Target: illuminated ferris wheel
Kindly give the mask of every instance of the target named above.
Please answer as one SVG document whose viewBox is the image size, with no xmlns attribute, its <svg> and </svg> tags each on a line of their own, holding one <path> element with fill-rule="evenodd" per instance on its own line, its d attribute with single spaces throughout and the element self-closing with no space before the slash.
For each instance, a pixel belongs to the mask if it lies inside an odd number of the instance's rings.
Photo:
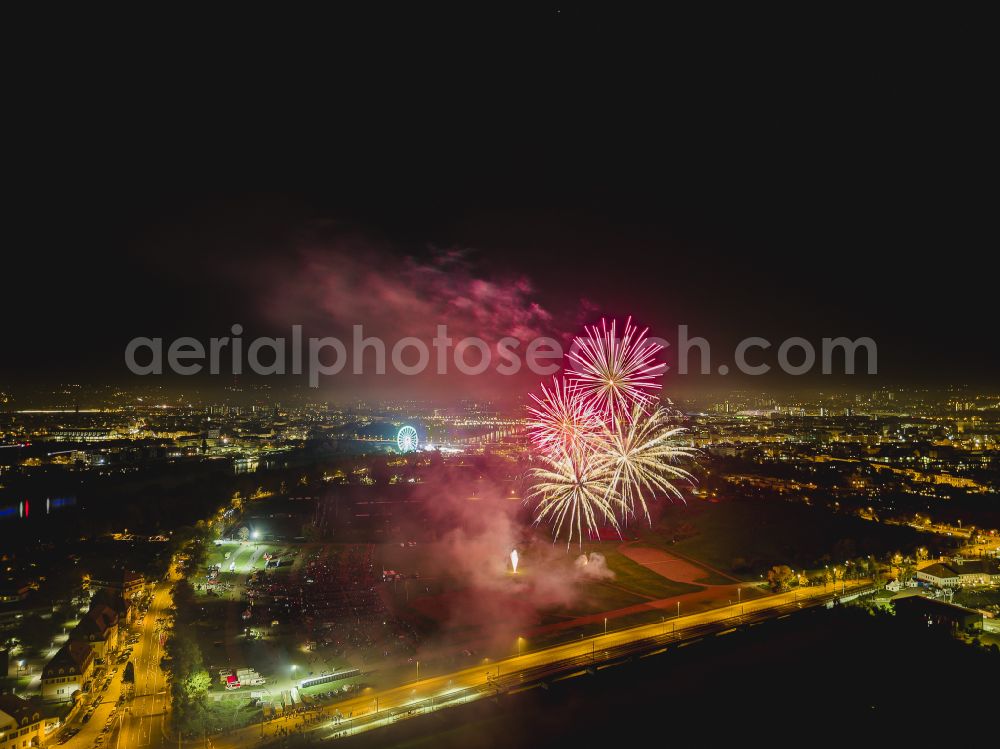
<svg viewBox="0 0 1000 749">
<path fill-rule="evenodd" d="M 405 425 L 399 429 L 397 436 L 397 444 L 400 451 L 404 453 L 415 451 L 418 446 L 418 439 L 417 432 L 413 426 Z"/>
</svg>

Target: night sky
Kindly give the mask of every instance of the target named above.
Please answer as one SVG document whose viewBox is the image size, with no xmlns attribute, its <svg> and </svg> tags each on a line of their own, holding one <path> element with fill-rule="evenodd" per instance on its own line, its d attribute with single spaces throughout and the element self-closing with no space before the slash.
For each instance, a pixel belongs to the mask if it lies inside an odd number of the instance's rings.
<svg viewBox="0 0 1000 749">
<path fill-rule="evenodd" d="M 39 145 L 17 168 L 20 185 L 3 265 L 6 316 L 1 381 L 132 381 L 121 360 L 125 343 L 133 336 L 221 335 L 236 321 L 255 334 L 281 331 L 294 321 L 284 307 L 311 259 L 329 252 L 329 272 L 344 258 L 368 257 L 391 280 L 407 262 L 421 264 L 457 249 L 471 277 L 530 283 L 530 297 L 564 325 L 597 312 L 630 314 L 670 338 L 681 323 L 728 353 L 741 337 L 872 336 L 879 344 L 880 373 L 855 386 L 995 383 L 1000 364 L 996 341 L 996 281 L 985 263 L 996 247 L 978 167 L 984 125 L 975 100 L 949 80 L 916 76 L 909 81 L 864 76 L 864 87 L 806 77 L 764 93 L 748 79 L 685 94 L 638 81 L 591 89 L 584 79 L 547 94 L 544 85 L 494 101 L 409 97 L 372 110 L 355 103 L 317 121 L 301 112 L 273 128 L 258 121 L 233 130 L 212 119 L 195 122 L 176 107 L 153 124 L 141 117 L 111 128 L 109 119 L 86 119 L 68 133 L 51 122 L 32 135 Z M 773 386 L 796 387 L 814 378 L 769 379 Z"/>
</svg>

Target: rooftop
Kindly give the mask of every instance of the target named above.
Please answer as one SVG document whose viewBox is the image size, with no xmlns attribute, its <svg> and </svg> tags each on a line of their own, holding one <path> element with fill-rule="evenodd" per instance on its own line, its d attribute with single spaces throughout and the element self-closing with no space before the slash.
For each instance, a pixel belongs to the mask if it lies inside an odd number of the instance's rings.
<svg viewBox="0 0 1000 749">
<path fill-rule="evenodd" d="M 49 678 L 63 674 L 78 674 L 84 671 L 88 663 L 93 657 L 91 646 L 85 642 L 77 640 L 69 640 L 56 654 L 43 669 L 43 678 Z"/>
</svg>

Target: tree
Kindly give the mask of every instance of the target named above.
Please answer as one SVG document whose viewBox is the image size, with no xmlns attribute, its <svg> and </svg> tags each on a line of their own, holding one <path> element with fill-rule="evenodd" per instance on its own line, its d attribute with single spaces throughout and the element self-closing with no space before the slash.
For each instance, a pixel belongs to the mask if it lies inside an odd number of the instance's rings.
<svg viewBox="0 0 1000 749">
<path fill-rule="evenodd" d="M 773 591 L 778 591 L 787 590 L 791 581 L 795 577 L 792 569 L 786 565 L 775 565 L 768 572 L 768 581 Z"/>
<path fill-rule="evenodd" d="M 172 673 L 174 680 L 181 682 L 185 680 L 196 671 L 203 669 L 203 664 L 200 649 L 194 639 L 179 630 L 175 630 L 167 643 L 166 650 L 172 661 Z"/>
<path fill-rule="evenodd" d="M 211 678 L 204 666 L 200 649 L 195 641 L 185 629 L 176 628 L 167 643 L 167 652 L 171 659 L 170 684 L 173 703 L 173 714 L 176 728 L 181 733 L 193 734 L 201 732 L 205 725 L 206 715 L 205 696 L 211 685 Z"/>
<path fill-rule="evenodd" d="M 172 597 L 176 612 L 177 623 L 182 626 L 190 623 L 194 616 L 194 591 L 191 585 L 186 579 L 182 579 L 175 584 L 172 590 Z"/>
<path fill-rule="evenodd" d="M 211 687 L 211 678 L 208 671 L 202 669 L 194 672 L 184 682 L 184 690 L 189 699 L 199 699 L 203 697 Z"/>
<path fill-rule="evenodd" d="M 203 733 L 207 725 L 208 714 L 207 707 L 204 700 L 191 700 L 182 695 L 175 694 L 172 705 L 172 710 L 175 726 L 180 733 L 190 735 L 198 735 Z"/>
<path fill-rule="evenodd" d="M 831 567 L 830 569 L 832 576 L 832 580 L 835 585 L 838 580 L 843 580 L 846 573 L 846 568 L 835 566 Z"/>
<path fill-rule="evenodd" d="M 868 557 L 868 576 L 872 579 L 874 583 L 879 584 L 882 579 L 882 569 L 877 560 L 873 557 Z"/>
<path fill-rule="evenodd" d="M 126 664 L 124 670 L 122 678 L 124 683 L 133 684 L 135 683 L 134 667 L 133 663 L 130 659 Z"/>
</svg>

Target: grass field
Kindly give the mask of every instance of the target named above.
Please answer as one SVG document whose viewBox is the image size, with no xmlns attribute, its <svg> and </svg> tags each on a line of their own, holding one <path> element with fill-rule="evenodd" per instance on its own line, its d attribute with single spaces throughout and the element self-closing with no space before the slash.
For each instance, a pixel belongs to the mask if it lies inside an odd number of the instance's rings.
<svg viewBox="0 0 1000 749">
<path fill-rule="evenodd" d="M 202 610 L 190 630 L 202 650 L 204 660 L 214 678 L 216 667 L 252 667 L 268 679 L 287 680 L 289 663 L 301 664 L 300 677 L 308 676 L 310 655 L 301 651 L 303 635 L 281 621 L 276 627 L 266 627 L 265 638 L 248 640 L 244 635 L 244 625 L 241 615 L 245 604 L 240 603 L 243 585 L 250 571 L 264 569 L 264 553 L 290 560 L 294 563 L 266 570 L 269 577 L 285 577 L 306 558 L 316 544 L 274 543 L 251 543 L 226 543 L 211 546 L 207 551 L 205 566 L 220 564 L 219 584 L 209 586 L 205 582 L 205 567 L 192 576 L 191 582 L 195 589 L 195 603 Z M 235 563 L 235 572 L 229 572 L 230 563 Z M 216 681 L 212 689 L 220 689 Z"/>
<path fill-rule="evenodd" d="M 927 543 L 927 537 L 908 527 L 870 522 L 853 516 L 837 514 L 803 504 L 774 501 L 735 501 L 715 503 L 695 502 L 684 505 L 667 507 L 653 529 L 640 534 L 642 543 L 669 551 L 673 550 L 746 580 L 756 579 L 774 564 L 787 564 L 796 568 L 818 568 L 829 562 L 840 562 L 866 554 L 881 556 L 899 550 L 906 552 Z"/>
<path fill-rule="evenodd" d="M 571 613 L 579 615 L 596 613 L 622 608 L 652 600 L 674 597 L 699 590 L 699 586 L 672 581 L 624 556 L 610 544 L 585 544 L 583 550 L 587 554 L 593 551 L 603 554 L 608 567 L 615 575 L 613 580 L 580 582 L 584 605 Z"/>
<path fill-rule="evenodd" d="M 243 543 L 229 542 L 210 546 L 207 550 L 205 564 L 209 566 L 215 564 L 221 565 L 220 581 L 227 582 L 238 580 L 243 581 L 251 569 L 255 570 L 264 569 L 265 561 L 263 557 L 264 553 L 290 560 L 299 558 L 291 556 L 296 552 L 300 555 L 307 553 L 312 544 L 277 543 L 248 541 Z M 292 568 L 291 564 L 268 569 L 268 574 L 286 574 Z M 230 563 L 235 563 L 236 567 L 234 574 L 229 572 Z"/>
</svg>

